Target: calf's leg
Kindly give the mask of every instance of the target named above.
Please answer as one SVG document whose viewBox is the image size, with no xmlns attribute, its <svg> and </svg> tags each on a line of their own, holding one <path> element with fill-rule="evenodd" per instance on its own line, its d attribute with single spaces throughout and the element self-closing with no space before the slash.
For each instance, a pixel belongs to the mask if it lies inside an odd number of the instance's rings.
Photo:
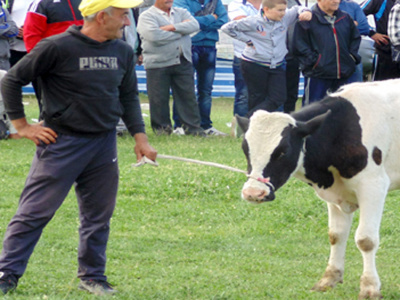
<svg viewBox="0 0 400 300">
<path fill-rule="evenodd" d="M 360 208 L 360 218 L 359 225 L 356 232 L 355 239 L 357 246 L 363 257 L 363 273 L 361 277 L 359 299 L 381 299 L 380 286 L 380 280 L 376 268 L 375 258 L 379 245 L 379 230 L 383 211 L 384 203 L 389 183 L 382 178 L 380 184 L 376 181 L 367 183 L 369 188 L 365 187 L 358 195 Z M 374 187 L 373 191 L 370 187 Z"/>
<path fill-rule="evenodd" d="M 343 282 L 345 251 L 353 217 L 353 213 L 343 213 L 336 205 L 328 203 L 329 229 L 329 238 L 331 246 L 331 250 L 328 265 L 322 278 L 313 288 L 312 290 L 319 291 L 325 291 L 334 287 L 339 283 Z"/>
</svg>

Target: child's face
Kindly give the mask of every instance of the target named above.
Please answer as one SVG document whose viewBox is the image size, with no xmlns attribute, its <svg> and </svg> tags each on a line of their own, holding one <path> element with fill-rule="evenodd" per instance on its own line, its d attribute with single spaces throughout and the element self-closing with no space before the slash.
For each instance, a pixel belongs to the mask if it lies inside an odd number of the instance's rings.
<svg viewBox="0 0 400 300">
<path fill-rule="evenodd" d="M 287 5 L 283 4 L 277 4 L 276 6 L 272 8 L 264 7 L 263 8 L 264 15 L 270 20 L 275 21 L 280 21 L 283 17 L 284 16 L 286 11 Z"/>
</svg>

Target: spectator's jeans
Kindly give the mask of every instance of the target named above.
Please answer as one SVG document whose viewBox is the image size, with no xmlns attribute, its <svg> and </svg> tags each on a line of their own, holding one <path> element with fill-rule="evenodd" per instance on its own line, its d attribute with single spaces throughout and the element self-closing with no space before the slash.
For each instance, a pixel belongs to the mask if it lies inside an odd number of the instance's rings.
<svg viewBox="0 0 400 300">
<path fill-rule="evenodd" d="M 242 116 L 242 117 L 246 115 L 248 111 L 248 90 L 244 79 L 242 74 L 240 65 L 241 63 L 241 59 L 235 56 L 234 55 L 232 68 L 233 70 L 234 76 L 235 94 L 234 105 L 234 109 L 233 114 L 236 115 Z"/>
<path fill-rule="evenodd" d="M 281 107 L 286 100 L 286 63 L 276 68 L 271 68 L 253 63 L 242 59 L 241 66 L 242 73 L 247 85 L 249 98 L 248 99 L 248 111 L 247 116 L 250 117 L 255 111 L 260 109 L 272 112 Z"/>
<path fill-rule="evenodd" d="M 210 116 L 211 112 L 212 100 L 212 91 L 213 85 L 216 69 L 216 48 L 209 46 L 192 46 L 192 58 L 194 69 L 196 73 L 197 77 L 197 98 L 201 119 L 201 127 L 206 130 L 212 127 L 212 122 Z"/>
<path fill-rule="evenodd" d="M 363 67 L 362 63 L 358 63 L 360 64 L 356 65 L 356 69 L 354 73 L 347 79 L 347 84 L 357 82 L 363 82 Z"/>
<path fill-rule="evenodd" d="M 304 77 L 304 90 L 305 88 L 302 104 L 304 106 L 321 100 L 327 96 L 327 92 L 334 92 L 342 86 L 348 82 L 348 78 L 344 79 L 326 79 L 316 78 Z"/>
</svg>

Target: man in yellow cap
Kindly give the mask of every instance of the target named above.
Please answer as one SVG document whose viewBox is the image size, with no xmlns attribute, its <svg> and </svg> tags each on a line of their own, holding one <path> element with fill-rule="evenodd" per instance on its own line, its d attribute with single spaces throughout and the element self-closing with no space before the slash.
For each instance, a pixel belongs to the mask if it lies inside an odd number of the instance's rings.
<svg viewBox="0 0 400 300">
<path fill-rule="evenodd" d="M 121 116 L 136 143 L 134 150 L 139 161 L 144 156 L 155 161 L 157 153 L 148 143 L 141 112 L 133 61 L 134 55 L 132 48 L 120 39 L 125 25 L 129 25 L 129 8 L 139 4 L 136 0 L 114 0 L 109 1 L 83 0 L 80 7 L 84 20 L 83 27 L 72 26 L 64 33 L 44 39 L 12 69 L 7 73 L 2 82 L 2 93 L 7 113 L 20 136 L 32 140 L 38 147 L 20 200 L 18 209 L 7 228 L 0 257 L 0 291 L 4 294 L 15 289 L 19 279 L 25 271 L 27 264 L 44 228 L 54 215 L 73 185 L 77 196 L 80 213 L 78 260 L 78 276 L 81 280 L 79 288 L 98 295 L 115 293 L 104 274 L 106 262 L 106 250 L 110 227 L 110 220 L 115 206 L 119 176 L 116 143 L 116 126 Z M 43 82 L 43 122 L 36 124 L 27 124 L 22 103 L 22 86 L 38 78 Z"/>
<path fill-rule="evenodd" d="M 92 15 L 109 7 L 122 8 L 131 8 L 135 7 L 139 5 L 144 1 L 142 0 L 82 0 L 81 5 L 80 3 L 79 10 L 80 10 L 83 17 L 86 17 Z"/>
</svg>

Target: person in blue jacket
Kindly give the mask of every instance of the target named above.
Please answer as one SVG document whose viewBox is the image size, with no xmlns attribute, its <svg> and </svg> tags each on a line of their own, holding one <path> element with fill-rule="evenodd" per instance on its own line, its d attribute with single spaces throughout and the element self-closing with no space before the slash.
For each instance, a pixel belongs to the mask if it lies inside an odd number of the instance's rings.
<svg viewBox="0 0 400 300">
<path fill-rule="evenodd" d="M 219 39 L 218 29 L 224 24 L 228 22 L 228 16 L 225 8 L 220 0 L 175 0 L 173 6 L 185 8 L 193 15 L 200 25 L 200 30 L 192 36 L 192 59 L 197 78 L 197 97 L 201 118 L 201 126 L 207 135 L 226 135 L 213 127 L 210 115 L 212 103 L 212 90 L 216 67 L 216 43 Z M 180 127 L 179 117 L 174 113 L 175 127 Z"/>
<path fill-rule="evenodd" d="M 305 77 L 305 92 L 303 100 L 303 105 L 323 99 L 326 95 L 327 91 L 335 91 L 341 86 L 345 84 L 355 71 L 356 65 L 360 63 L 361 58 L 358 52 L 361 39 L 359 32 L 351 16 L 339 9 L 340 0 L 319 0 L 312 8 L 312 17 L 311 21 L 297 23 L 295 27 L 294 51 L 299 60 L 302 71 Z"/>
<path fill-rule="evenodd" d="M 343 11 L 348 13 L 352 18 L 359 31 L 360 35 L 368 36 L 370 29 L 367 18 L 364 13 L 359 4 L 352 0 L 341 0 L 339 7 L 339 9 Z M 356 66 L 356 70 L 353 74 L 348 80 L 347 83 L 358 82 L 363 82 L 363 66 L 361 62 Z"/>
</svg>

